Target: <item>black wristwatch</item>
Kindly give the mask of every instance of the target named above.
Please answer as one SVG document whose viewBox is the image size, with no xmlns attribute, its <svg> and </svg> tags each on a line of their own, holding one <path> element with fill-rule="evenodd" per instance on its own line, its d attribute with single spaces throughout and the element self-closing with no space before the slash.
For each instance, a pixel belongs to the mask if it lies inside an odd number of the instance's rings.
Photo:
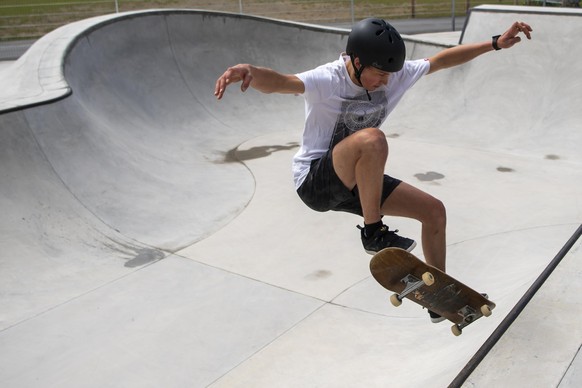
<svg viewBox="0 0 582 388">
<path fill-rule="evenodd" d="M 498 46 L 498 39 L 499 39 L 501 35 L 496 35 L 492 37 L 492 45 L 493 47 L 496 51 L 501 50 L 501 47 Z"/>
</svg>

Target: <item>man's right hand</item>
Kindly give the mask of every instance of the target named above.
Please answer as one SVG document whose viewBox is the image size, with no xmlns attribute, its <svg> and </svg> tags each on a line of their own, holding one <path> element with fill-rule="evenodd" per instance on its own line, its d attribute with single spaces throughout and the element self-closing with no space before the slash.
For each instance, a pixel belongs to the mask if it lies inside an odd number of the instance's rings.
<svg viewBox="0 0 582 388">
<path fill-rule="evenodd" d="M 219 100 L 223 97 L 226 87 L 231 84 L 242 81 L 241 87 L 241 91 L 244 92 L 247 90 L 251 83 L 253 78 L 251 69 L 252 69 L 251 65 L 245 64 L 239 64 L 229 68 L 216 80 L 215 90 L 214 94 Z"/>
</svg>

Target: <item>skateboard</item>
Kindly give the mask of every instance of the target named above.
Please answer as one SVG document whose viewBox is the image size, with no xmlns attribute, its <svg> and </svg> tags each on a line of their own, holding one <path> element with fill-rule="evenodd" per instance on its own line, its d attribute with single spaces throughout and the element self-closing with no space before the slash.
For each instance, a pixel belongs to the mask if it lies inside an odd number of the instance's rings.
<svg viewBox="0 0 582 388">
<path fill-rule="evenodd" d="M 385 288 L 396 293 L 389 298 L 394 306 L 399 306 L 405 297 L 406 298 L 444 317 L 455 324 L 450 328 L 455 336 L 461 335 L 464 328 L 483 316 L 489 317 L 495 307 L 494 303 L 476 291 L 438 269 L 427 264 L 405 250 L 397 248 L 385 248 L 373 256 L 370 263 L 370 269 L 373 277 Z"/>
</svg>

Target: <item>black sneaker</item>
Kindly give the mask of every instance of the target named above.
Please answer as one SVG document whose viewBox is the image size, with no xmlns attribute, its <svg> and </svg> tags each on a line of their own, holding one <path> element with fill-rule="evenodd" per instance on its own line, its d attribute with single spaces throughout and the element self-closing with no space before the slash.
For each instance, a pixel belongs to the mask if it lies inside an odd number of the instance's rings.
<svg viewBox="0 0 582 388">
<path fill-rule="evenodd" d="M 398 230 L 390 231 L 386 225 L 382 225 L 371 237 L 365 237 L 364 228 L 358 225 L 357 228 L 360 229 L 362 242 L 366 253 L 373 255 L 385 248 L 391 247 L 400 248 L 410 252 L 415 248 L 416 242 L 411 239 L 397 235 Z"/>
<path fill-rule="evenodd" d="M 440 315 L 429 310 L 428 310 L 431 320 L 431 322 L 436 323 L 438 323 L 443 321 L 447 318 L 445 318 Z"/>
</svg>

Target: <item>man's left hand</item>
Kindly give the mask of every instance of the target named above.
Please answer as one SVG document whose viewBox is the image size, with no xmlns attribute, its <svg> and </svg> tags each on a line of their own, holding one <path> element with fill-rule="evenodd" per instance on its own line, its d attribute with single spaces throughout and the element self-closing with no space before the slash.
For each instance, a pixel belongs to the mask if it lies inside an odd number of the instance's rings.
<svg viewBox="0 0 582 388">
<path fill-rule="evenodd" d="M 517 43 L 519 43 L 522 39 L 517 35 L 521 32 L 528 38 L 526 39 L 531 39 L 531 35 L 532 29 L 529 25 L 523 22 L 515 22 L 504 34 L 499 37 L 497 44 L 500 48 L 505 49 L 510 48 Z"/>
</svg>

